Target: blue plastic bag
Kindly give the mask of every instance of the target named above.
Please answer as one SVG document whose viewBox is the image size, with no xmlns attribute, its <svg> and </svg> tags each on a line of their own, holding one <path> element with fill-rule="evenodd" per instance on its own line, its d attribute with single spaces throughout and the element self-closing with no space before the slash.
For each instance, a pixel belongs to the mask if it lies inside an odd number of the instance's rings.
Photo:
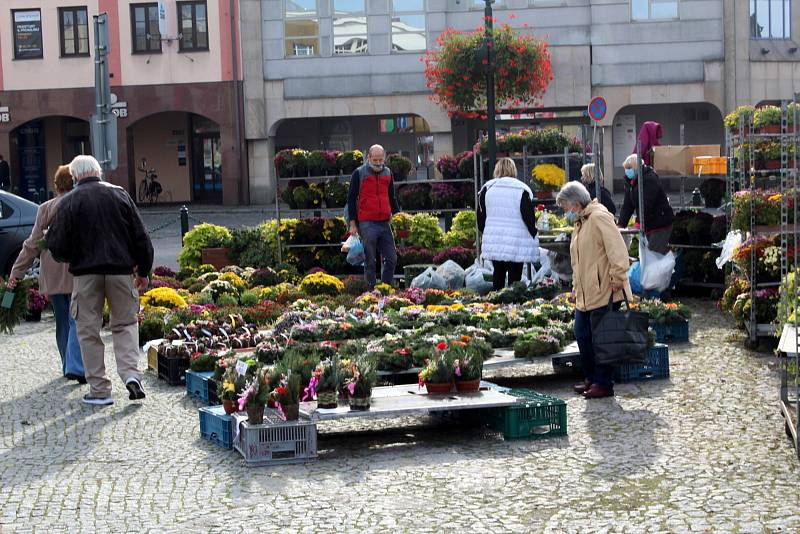
<svg viewBox="0 0 800 534">
<path fill-rule="evenodd" d="M 635 262 L 629 269 L 628 276 L 631 289 L 634 294 L 641 295 L 642 291 L 641 280 L 640 276 L 641 266 L 640 262 Z"/>
<path fill-rule="evenodd" d="M 353 242 L 350 247 L 347 253 L 346 261 L 351 265 L 356 266 L 362 265 L 366 259 L 365 256 L 363 244 L 359 238 L 355 237 Z"/>
</svg>

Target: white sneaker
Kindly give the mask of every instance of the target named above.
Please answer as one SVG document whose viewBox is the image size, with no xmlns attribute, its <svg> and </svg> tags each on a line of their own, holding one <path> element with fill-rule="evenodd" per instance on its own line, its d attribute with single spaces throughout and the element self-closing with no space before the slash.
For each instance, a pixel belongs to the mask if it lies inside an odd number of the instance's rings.
<svg viewBox="0 0 800 534">
<path fill-rule="evenodd" d="M 103 406 L 108 405 L 112 405 L 114 400 L 110 397 L 96 397 L 91 394 L 92 393 L 88 393 L 82 397 L 82 402 L 84 403 L 94 405 L 99 405 Z"/>
</svg>

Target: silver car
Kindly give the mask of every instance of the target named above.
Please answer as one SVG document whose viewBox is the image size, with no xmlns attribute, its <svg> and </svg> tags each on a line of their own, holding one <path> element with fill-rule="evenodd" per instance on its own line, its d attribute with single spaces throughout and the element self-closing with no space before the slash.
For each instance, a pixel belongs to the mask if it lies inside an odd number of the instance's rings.
<svg viewBox="0 0 800 534">
<path fill-rule="evenodd" d="M 25 199 L 2 190 L 0 190 L 0 272 L 4 277 L 10 272 L 14 262 L 21 250 L 23 242 L 28 238 L 34 225 L 38 209 L 38 205 Z"/>
</svg>

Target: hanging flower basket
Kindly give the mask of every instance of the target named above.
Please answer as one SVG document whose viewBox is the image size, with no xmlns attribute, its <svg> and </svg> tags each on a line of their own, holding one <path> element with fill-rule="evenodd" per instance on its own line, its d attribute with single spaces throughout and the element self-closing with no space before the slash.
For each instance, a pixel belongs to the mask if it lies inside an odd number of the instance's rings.
<svg viewBox="0 0 800 534">
<path fill-rule="evenodd" d="M 437 40 L 438 47 L 427 52 L 423 58 L 428 88 L 433 92 L 431 99 L 445 109 L 450 116 L 458 115 L 470 118 L 485 118 L 486 102 L 486 79 L 485 72 L 489 65 L 485 56 L 484 37 L 484 28 L 480 27 L 468 34 L 449 28 Z M 547 44 L 530 35 L 521 35 L 505 23 L 501 27 L 493 29 L 492 63 L 495 70 L 495 97 L 497 109 L 516 108 L 533 105 L 544 93 L 553 77 Z"/>
</svg>

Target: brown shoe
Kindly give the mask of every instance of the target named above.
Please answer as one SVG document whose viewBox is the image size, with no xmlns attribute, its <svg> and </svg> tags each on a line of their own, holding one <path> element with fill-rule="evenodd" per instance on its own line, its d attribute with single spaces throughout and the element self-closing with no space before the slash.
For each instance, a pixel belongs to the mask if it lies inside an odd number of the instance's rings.
<svg viewBox="0 0 800 534">
<path fill-rule="evenodd" d="M 590 389 L 591 385 L 591 381 L 587 380 L 585 380 L 582 382 L 574 385 L 573 388 L 576 394 L 582 394 L 589 389 Z"/>
<path fill-rule="evenodd" d="M 586 390 L 583 394 L 584 397 L 588 399 L 592 399 L 610 397 L 614 396 L 613 386 L 612 388 L 606 388 L 602 387 L 597 384 L 592 384 L 590 388 Z"/>
</svg>

